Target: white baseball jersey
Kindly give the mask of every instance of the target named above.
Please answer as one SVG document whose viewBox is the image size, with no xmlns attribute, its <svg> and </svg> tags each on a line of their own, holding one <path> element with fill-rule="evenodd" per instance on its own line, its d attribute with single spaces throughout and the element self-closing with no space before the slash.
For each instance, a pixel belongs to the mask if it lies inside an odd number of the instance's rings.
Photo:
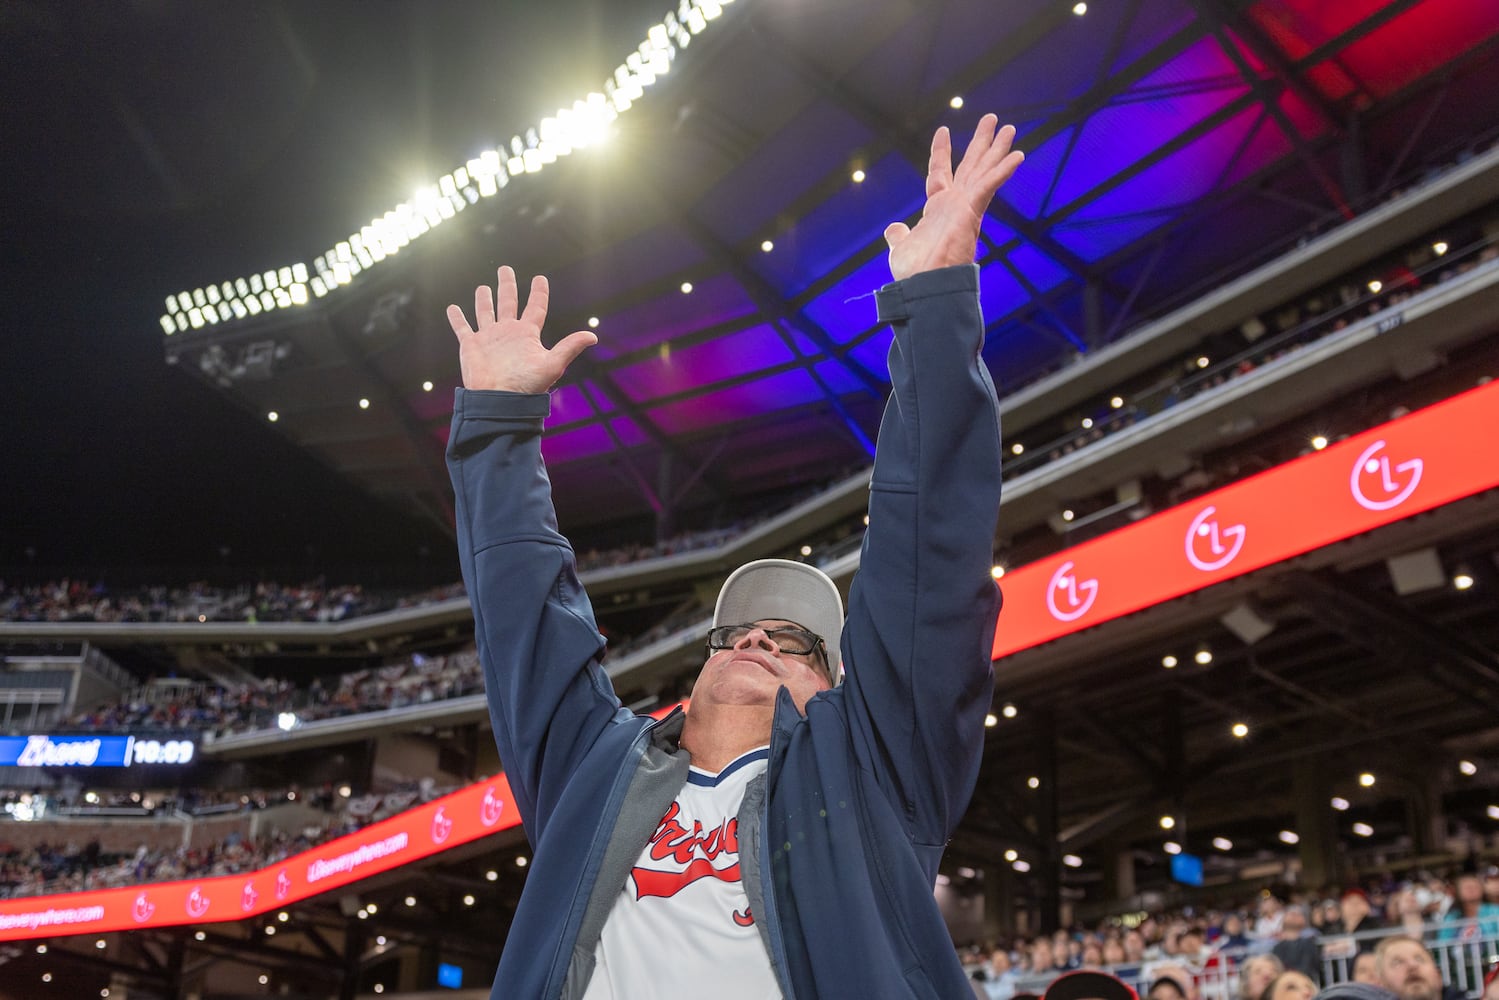
<svg viewBox="0 0 1499 1000">
<path fill-rule="evenodd" d="M 595 968 L 583 1000 L 667 1000 L 711 996 L 718 1000 L 778 1000 L 782 997 L 743 885 L 740 871 L 737 815 L 747 784 L 767 767 L 768 748 L 756 749 L 737 758 L 716 775 L 692 766 L 685 784 L 640 855 L 606 921 L 595 952 Z"/>
</svg>

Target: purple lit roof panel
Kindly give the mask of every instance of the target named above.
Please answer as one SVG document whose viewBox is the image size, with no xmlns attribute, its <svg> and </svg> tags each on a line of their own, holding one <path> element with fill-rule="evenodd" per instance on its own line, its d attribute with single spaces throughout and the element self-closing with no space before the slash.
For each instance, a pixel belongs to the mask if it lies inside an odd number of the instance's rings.
<svg viewBox="0 0 1499 1000">
<path fill-rule="evenodd" d="M 885 254 L 879 254 L 806 305 L 804 313 L 840 344 L 877 323 L 876 303 L 872 293 L 891 281 Z"/>
<path fill-rule="evenodd" d="M 751 315 L 757 307 L 744 290 L 733 278 L 721 275 L 696 281 L 692 294 L 683 294 L 675 286 L 655 298 L 620 312 L 604 316 L 598 331 L 600 343 L 592 350 L 604 358 L 614 357 L 712 325 Z"/>
<path fill-rule="evenodd" d="M 1041 212 L 1046 195 L 1061 167 L 1074 131 L 1070 126 L 1034 150 L 1027 148 L 1024 135 L 1018 136 L 1017 145 L 1026 151 L 1026 160 L 1011 179 L 1001 188 L 1000 196 L 1027 218 L 1035 219 Z"/>
<path fill-rule="evenodd" d="M 724 389 L 648 410 L 650 419 L 666 434 L 682 434 L 721 424 L 754 418 L 823 398 L 815 382 L 805 370 L 798 369 L 748 383 Z"/>
<path fill-rule="evenodd" d="M 1052 234 L 1056 241 L 1086 260 L 1095 261 L 1122 247 L 1130 244 L 1151 232 L 1166 221 L 1172 214 L 1171 210 L 1162 210 L 1154 213 L 1099 220 L 1069 220 L 1053 228 Z"/>
<path fill-rule="evenodd" d="M 1244 110 L 1227 122 L 1112 190 L 1083 208 L 1068 220 L 1068 225 L 1135 216 L 1145 213 L 1182 208 L 1211 191 L 1229 166 L 1261 113 L 1256 106 Z"/>
<path fill-rule="evenodd" d="M 581 388 L 574 384 L 567 384 L 559 387 L 551 392 L 550 414 L 547 422 L 548 426 L 562 426 L 587 420 L 595 416 L 596 411 Z M 605 397 L 590 386 L 590 392 L 595 400 L 605 401 Z"/>
<path fill-rule="evenodd" d="M 1011 312 L 1027 302 L 1030 296 L 1004 263 L 996 261 L 980 271 L 980 307 L 987 323 Z"/>
<path fill-rule="evenodd" d="M 1087 17 L 1068 17 L 1036 44 L 1026 49 L 965 95 L 965 116 L 969 122 L 976 122 L 981 113 L 992 110 L 1004 120 L 1019 125 L 1015 118 L 1050 114 L 1083 95 L 1095 84 L 1113 37 L 1113 32 L 1096 30 L 1096 23 L 1088 23 L 1096 14 L 1091 9 Z M 962 131 L 955 126 L 955 148 L 964 145 L 956 137 Z M 1004 5 L 994 4 L 991 9 L 1000 10 Z M 1098 9 L 1115 5 L 1095 4 Z"/>
<path fill-rule="evenodd" d="M 616 443 L 602 422 L 597 422 L 554 433 L 549 431 L 542 439 L 543 456 L 548 463 L 559 464 L 613 451 L 617 449 Z M 624 447 L 635 447 L 648 443 L 649 439 L 640 427 L 629 417 L 614 417 L 610 422 L 610 426 Z"/>
<path fill-rule="evenodd" d="M 1013 229 L 997 220 L 991 215 L 985 215 L 981 222 L 981 231 L 984 238 L 994 246 L 1001 246 L 1015 239 L 1017 234 Z"/>
<path fill-rule="evenodd" d="M 1134 63 L 1178 32 L 1191 26 L 1197 18 L 1196 12 L 1183 0 L 1161 0 L 1138 5 L 1138 14 L 1128 27 L 1126 38 L 1114 63 L 1109 69 L 1109 75 L 1117 74 Z"/>
<path fill-rule="evenodd" d="M 1250 140 L 1237 161 L 1230 167 L 1223 180 L 1223 187 L 1232 186 L 1291 153 L 1294 147 L 1282 128 L 1268 115 L 1263 115 Z"/>
<path fill-rule="evenodd" d="M 817 363 L 814 367 L 816 372 L 835 395 L 842 395 L 864 389 L 863 382 L 840 361 L 829 360 Z M 884 372 L 882 359 L 879 371 Z"/>
<path fill-rule="evenodd" d="M 693 214 L 727 242 L 737 243 L 761 232 L 761 227 L 781 208 L 803 195 L 826 175 L 843 167 L 848 150 L 869 141 L 870 131 L 828 102 L 817 102 L 795 118 L 773 141 L 753 144 L 754 152 L 692 207 Z"/>
<path fill-rule="evenodd" d="M 1043 292 L 1050 290 L 1068 278 L 1070 273 L 1050 257 L 1028 244 L 1021 244 L 1008 254 L 1008 259 L 1012 266 L 1019 270 L 1034 287 Z"/>
<path fill-rule="evenodd" d="M 792 351 L 770 326 L 762 325 L 677 350 L 614 371 L 615 380 L 632 401 L 641 402 L 687 391 L 708 384 L 793 360 Z"/>
<path fill-rule="evenodd" d="M 903 221 L 919 211 L 924 201 L 924 180 L 900 154 L 890 154 L 866 168 L 867 178 L 862 184 L 850 182 L 796 223 L 794 240 L 785 241 L 778 235 L 774 252 L 756 255 L 752 263 L 767 275 L 789 296 L 797 294 L 880 236 L 888 222 Z"/>
<path fill-rule="evenodd" d="M 1226 55 L 1210 38 L 1198 43 L 1131 90 L 1122 101 L 1091 116 L 1053 196 L 1052 209 L 1067 206 L 1118 172 L 1161 147 L 1187 129 L 1249 92 Z M 1183 88 L 1176 96 L 1134 101 L 1130 97 L 1144 97 L 1159 88 Z"/>
<path fill-rule="evenodd" d="M 888 355 L 891 343 L 894 337 L 893 328 L 886 326 L 877 330 L 868 338 L 852 349 L 849 353 L 850 357 L 878 376 L 888 381 Z"/>
</svg>

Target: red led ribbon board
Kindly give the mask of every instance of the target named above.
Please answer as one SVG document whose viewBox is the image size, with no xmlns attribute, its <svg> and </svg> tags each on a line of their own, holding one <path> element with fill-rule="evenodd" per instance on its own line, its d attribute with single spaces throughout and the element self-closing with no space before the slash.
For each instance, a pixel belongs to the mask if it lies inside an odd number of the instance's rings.
<svg viewBox="0 0 1499 1000">
<path fill-rule="evenodd" d="M 127 888 L 49 895 L 0 902 L 0 941 L 241 920 L 271 911 L 518 825 L 520 821 L 506 778 L 499 775 L 262 869 L 234 876 L 145 884 Z"/>
<path fill-rule="evenodd" d="M 1492 442 L 1499 423 L 1499 383 L 1493 383 L 1444 401 L 1312 454 L 1285 464 L 1007 574 L 1003 579 L 1004 601 L 992 652 L 997 659 L 1499 486 L 1499 457 Z"/>
</svg>

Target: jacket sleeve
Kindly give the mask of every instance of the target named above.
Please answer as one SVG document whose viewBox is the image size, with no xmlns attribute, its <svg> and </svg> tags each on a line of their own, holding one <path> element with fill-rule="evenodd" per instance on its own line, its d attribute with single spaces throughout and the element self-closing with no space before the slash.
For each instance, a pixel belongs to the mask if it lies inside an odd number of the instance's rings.
<svg viewBox="0 0 1499 1000">
<path fill-rule="evenodd" d="M 920 274 L 885 287 L 877 295 L 881 320 L 894 326 L 889 366 L 892 388 L 880 427 L 871 486 L 869 522 L 843 634 L 847 714 L 855 754 L 907 821 L 909 836 L 917 843 L 942 846 L 965 810 L 978 773 L 993 680 L 990 655 L 1001 598 L 990 572 L 1000 496 L 1000 439 L 997 395 L 980 353 L 983 337 L 976 266 L 966 265 Z"/>
<path fill-rule="evenodd" d="M 457 389 L 446 459 L 455 493 L 459 559 L 473 612 L 490 716 L 501 760 L 530 839 L 537 842 L 567 780 L 598 736 L 611 721 L 628 719 L 601 665 L 605 645 L 576 572 L 573 550 L 558 530 L 540 447 L 543 421 L 549 411 L 549 396 L 470 390 Z"/>
</svg>

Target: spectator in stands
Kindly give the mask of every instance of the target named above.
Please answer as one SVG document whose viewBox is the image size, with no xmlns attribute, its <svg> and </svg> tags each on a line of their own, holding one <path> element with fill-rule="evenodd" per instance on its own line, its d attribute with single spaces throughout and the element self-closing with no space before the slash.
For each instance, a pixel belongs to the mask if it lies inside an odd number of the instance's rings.
<svg viewBox="0 0 1499 1000">
<path fill-rule="evenodd" d="M 1240 972 L 1240 1000 L 1258 1000 L 1265 993 L 1269 986 L 1285 969 L 1280 959 L 1272 954 L 1266 953 L 1253 956 L 1244 962 Z"/>
<path fill-rule="evenodd" d="M 1288 969 L 1276 977 L 1267 988 L 1260 1000 L 1308 1000 L 1317 994 L 1319 987 L 1310 977 L 1297 970 Z"/>
<path fill-rule="evenodd" d="M 1456 879 L 1454 904 L 1448 910 L 1439 936 L 1441 940 L 1475 940 L 1481 937 L 1488 940 L 1499 939 L 1499 904 L 1485 902 L 1483 882 L 1476 873 L 1464 873 Z"/>
<path fill-rule="evenodd" d="M 1132 929 L 1124 935 L 1123 944 L 1127 963 L 1134 966 L 1138 966 L 1146 960 L 1147 954 L 1147 942 L 1142 932 L 1137 929 Z"/>
<path fill-rule="evenodd" d="M 1321 949 L 1315 932 L 1309 927 L 1306 909 L 1301 905 L 1287 907 L 1283 914 L 1281 931 L 1271 953 L 1280 960 L 1286 970 L 1299 971 L 1315 982 L 1320 979 Z"/>
<path fill-rule="evenodd" d="M 1329 931 L 1357 935 L 1380 929 L 1384 926 L 1373 914 L 1367 893 L 1362 888 L 1348 888 L 1342 895 L 1339 902 L 1340 912 L 1340 927 Z M 1361 937 L 1358 944 L 1359 950 L 1372 950 L 1376 943 L 1374 937 Z"/>
<path fill-rule="evenodd" d="M 1011 1000 L 1015 996 L 1017 979 L 1008 950 L 1002 947 L 996 947 L 991 951 L 983 987 L 988 1000 Z"/>
<path fill-rule="evenodd" d="M 1243 919 L 1237 912 L 1230 912 L 1224 916 L 1221 925 L 1221 931 L 1214 943 L 1221 949 L 1242 949 L 1247 947 L 1249 943 Z"/>
<path fill-rule="evenodd" d="M 1390 926 L 1397 928 L 1402 932 L 1419 939 L 1423 935 L 1425 920 L 1422 904 L 1415 888 L 1408 884 L 1392 894 L 1388 903 L 1387 912 L 1390 918 Z"/>
<path fill-rule="evenodd" d="M 1263 941 L 1273 941 L 1277 939 L 1280 932 L 1283 915 L 1283 906 L 1280 900 L 1273 895 L 1267 894 L 1262 897 L 1258 909 L 1258 915 L 1250 936 Z"/>
<path fill-rule="evenodd" d="M 1499 906 L 1499 866 L 1490 866 L 1483 872 L 1483 894 L 1486 902 Z"/>
<path fill-rule="evenodd" d="M 1378 986 L 1383 985 L 1378 968 L 1376 953 L 1370 951 L 1364 951 L 1356 954 L 1353 961 L 1351 973 L 1351 980 L 1355 982 Z"/>
<path fill-rule="evenodd" d="M 1147 993 L 1147 1000 L 1190 1000 L 1189 987 L 1179 976 L 1163 975 L 1153 979 Z"/>
<path fill-rule="evenodd" d="M 1396 934 L 1381 940 L 1375 951 L 1377 968 L 1382 985 L 1397 995 L 1400 1000 L 1444 1000 L 1444 988 L 1442 978 L 1431 954 L 1421 941 L 1408 935 Z"/>
<path fill-rule="evenodd" d="M 1043 935 L 1035 939 L 1030 946 L 1030 973 L 1037 976 L 1051 974 L 1058 971 L 1062 971 L 1063 965 L 1058 960 L 1052 938 Z"/>
</svg>

